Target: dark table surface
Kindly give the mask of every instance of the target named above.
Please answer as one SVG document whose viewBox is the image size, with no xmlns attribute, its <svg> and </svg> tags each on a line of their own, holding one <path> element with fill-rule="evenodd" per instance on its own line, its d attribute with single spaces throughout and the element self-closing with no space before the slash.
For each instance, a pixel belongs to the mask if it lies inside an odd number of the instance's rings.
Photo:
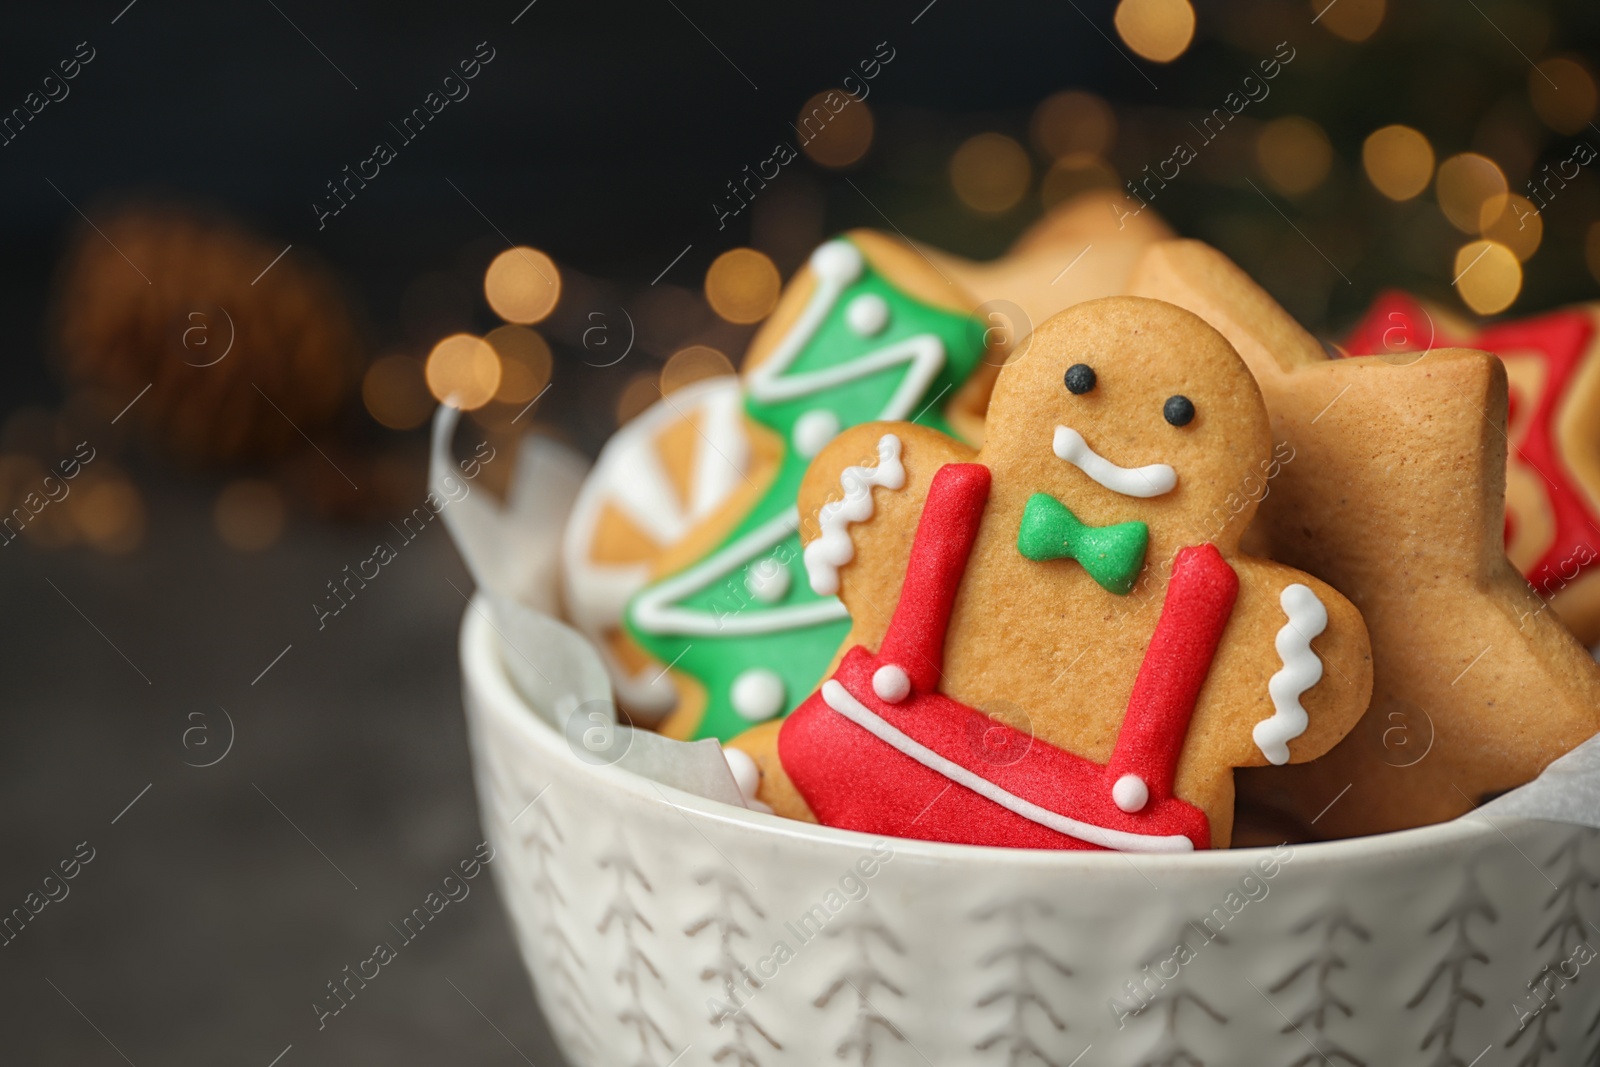
<svg viewBox="0 0 1600 1067">
<path fill-rule="evenodd" d="M 312 1005 L 381 941 L 400 944 L 388 925 L 416 908 L 481 841 L 459 695 L 456 630 L 471 584 L 443 529 L 435 525 L 320 632 L 310 604 L 345 564 L 368 556 L 376 531 L 298 521 L 274 548 L 248 557 L 226 548 L 211 531 L 208 497 L 195 488 L 158 488 L 150 495 L 146 544 L 130 557 L 40 551 L 22 540 L 0 551 L 0 600 L 6 611 L 0 655 L 6 710 L 0 717 L 0 815 L 6 859 L 0 872 L 0 910 L 38 904 L 48 875 L 87 841 L 93 856 L 0 950 L 4 1063 L 139 1064 L 559 1064 L 491 879 L 482 874 L 322 1030 Z"/>
</svg>

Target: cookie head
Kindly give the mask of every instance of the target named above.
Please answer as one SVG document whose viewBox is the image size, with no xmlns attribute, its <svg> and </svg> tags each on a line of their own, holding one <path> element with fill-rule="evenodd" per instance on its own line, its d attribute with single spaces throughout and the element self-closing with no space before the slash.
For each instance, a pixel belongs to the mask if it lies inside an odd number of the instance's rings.
<svg viewBox="0 0 1600 1067">
<path fill-rule="evenodd" d="M 1011 482 L 1054 497 L 1085 522 L 1099 523 L 1138 521 L 1149 524 L 1152 542 L 1178 546 L 1211 540 L 1231 549 L 1260 496 L 1263 473 L 1270 464 L 1271 441 L 1265 408 L 1253 377 L 1228 342 L 1200 318 L 1172 304 L 1143 298 L 1113 297 L 1076 305 L 1037 327 L 1027 348 L 1000 374 L 991 404 L 983 458 L 995 471 L 997 482 Z"/>
</svg>

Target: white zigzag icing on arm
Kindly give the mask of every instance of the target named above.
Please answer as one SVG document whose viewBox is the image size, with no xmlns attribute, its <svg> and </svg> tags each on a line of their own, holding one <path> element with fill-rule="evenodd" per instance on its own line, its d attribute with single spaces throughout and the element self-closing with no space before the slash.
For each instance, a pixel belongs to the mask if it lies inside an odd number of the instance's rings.
<svg viewBox="0 0 1600 1067">
<path fill-rule="evenodd" d="M 1285 587 L 1279 601 L 1288 619 L 1276 635 L 1275 648 L 1284 666 L 1269 679 L 1268 689 L 1275 708 L 1274 716 L 1256 723 L 1252 735 L 1257 747 L 1273 765 L 1282 765 L 1289 761 L 1288 742 L 1304 733 L 1309 724 L 1309 717 L 1301 703 L 1301 697 L 1320 680 L 1325 671 L 1322 662 L 1309 643 L 1325 630 L 1328 620 L 1326 608 L 1307 585 L 1296 583 Z"/>
<path fill-rule="evenodd" d="M 838 569 L 853 559 L 855 550 L 848 528 L 850 524 L 870 519 L 873 512 L 872 490 L 875 486 L 895 490 L 903 488 L 905 473 L 900 459 L 901 443 L 895 434 L 886 434 L 878 441 L 878 464 L 874 467 L 850 466 L 841 473 L 840 484 L 845 494 L 843 499 L 826 502 L 819 511 L 820 536 L 804 549 L 804 559 L 810 584 L 814 592 L 822 596 L 837 595 L 840 585 Z"/>
</svg>

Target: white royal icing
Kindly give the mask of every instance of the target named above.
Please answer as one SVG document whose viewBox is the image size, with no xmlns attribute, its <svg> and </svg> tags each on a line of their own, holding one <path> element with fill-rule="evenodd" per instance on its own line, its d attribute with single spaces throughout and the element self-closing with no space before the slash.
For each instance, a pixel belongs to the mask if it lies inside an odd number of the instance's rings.
<svg viewBox="0 0 1600 1067">
<path fill-rule="evenodd" d="M 1311 641 L 1325 630 L 1328 620 L 1326 608 L 1307 585 L 1296 583 L 1285 587 L 1279 601 L 1288 619 L 1276 634 L 1275 647 L 1284 666 L 1269 679 L 1268 689 L 1275 708 L 1273 716 L 1257 723 L 1252 732 L 1254 743 L 1273 765 L 1287 764 L 1290 756 L 1287 743 L 1305 732 L 1309 723 L 1308 715 L 1300 701 L 1302 695 L 1319 681 L 1324 671 L 1322 662 L 1310 646 Z"/>
<path fill-rule="evenodd" d="M 884 434 L 877 443 L 878 463 L 875 467 L 850 466 L 841 473 L 840 482 L 845 497 L 824 503 L 819 512 L 820 536 L 804 549 L 804 559 L 811 587 L 819 596 L 835 596 L 840 589 L 839 568 L 853 560 L 855 549 L 848 528 L 850 524 L 869 520 L 873 512 L 872 489 L 877 486 L 897 491 L 904 486 L 905 471 L 900 461 L 901 443 L 895 434 Z"/>
<path fill-rule="evenodd" d="M 786 689 L 783 681 L 774 671 L 764 668 L 751 668 L 737 675 L 731 686 L 730 700 L 733 710 L 748 721 L 759 722 L 772 718 L 782 710 L 785 699 Z"/>
<path fill-rule="evenodd" d="M 841 428 L 837 414 L 825 407 L 804 412 L 795 422 L 791 436 L 792 443 L 798 454 L 807 459 L 816 456 L 829 441 L 838 434 Z"/>
<path fill-rule="evenodd" d="M 782 600 L 788 591 L 792 579 L 787 565 L 775 557 L 767 557 L 747 566 L 745 576 L 746 588 L 754 598 L 763 603 L 772 604 Z"/>
<path fill-rule="evenodd" d="M 955 783 L 973 791 L 1028 820 L 1085 842 L 1124 852 L 1161 853 L 1193 851 L 1193 842 L 1181 835 L 1156 836 L 1104 828 L 1056 813 L 1023 799 L 926 747 L 883 719 L 860 702 L 838 680 L 830 679 L 822 685 L 821 694 L 829 707 L 910 758 Z"/>
<path fill-rule="evenodd" d="M 1132 814 L 1143 810 L 1149 799 L 1148 785 L 1140 776 L 1131 773 L 1122 775 L 1113 786 L 1112 792 L 1113 800 L 1122 811 Z"/>
<path fill-rule="evenodd" d="M 1155 497 L 1169 492 L 1175 487 L 1177 479 L 1176 472 L 1170 465 L 1158 463 L 1136 468 L 1124 468 L 1101 456 L 1092 449 L 1078 432 L 1066 426 L 1057 426 L 1054 432 L 1053 449 L 1056 456 L 1076 466 L 1101 486 L 1119 494 L 1139 498 Z"/>
<path fill-rule="evenodd" d="M 911 684 L 907 672 L 898 665 L 886 664 L 875 671 L 872 677 L 873 692 L 881 699 L 889 703 L 900 703 L 910 694 Z"/>
<path fill-rule="evenodd" d="M 846 321 L 853 332 L 862 337 L 874 336 L 882 331 L 888 324 L 890 313 L 888 305 L 882 296 L 870 292 L 859 296 L 852 300 L 846 309 Z"/>
<path fill-rule="evenodd" d="M 753 758 L 742 750 L 725 746 L 722 751 L 727 765 L 746 807 L 750 809 L 771 814 L 772 810 L 768 805 L 756 799 L 760 784 L 761 774 L 758 766 Z"/>
</svg>

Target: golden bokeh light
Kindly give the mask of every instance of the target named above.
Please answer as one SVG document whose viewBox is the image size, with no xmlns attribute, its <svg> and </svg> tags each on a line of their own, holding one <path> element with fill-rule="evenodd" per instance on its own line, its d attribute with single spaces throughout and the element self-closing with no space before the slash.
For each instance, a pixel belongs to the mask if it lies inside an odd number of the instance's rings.
<svg viewBox="0 0 1600 1067">
<path fill-rule="evenodd" d="M 1514 253 L 1519 261 L 1526 262 L 1538 249 L 1543 237 L 1543 221 L 1534 204 L 1518 194 L 1510 194 L 1502 206 L 1492 200 L 1484 202 L 1483 214 L 1496 216 L 1484 219 L 1481 230 L 1484 237 L 1504 245 Z"/>
<path fill-rule="evenodd" d="M 422 362 L 404 355 L 388 355 L 377 360 L 367 369 L 362 382 L 363 405 L 374 420 L 391 429 L 406 430 L 421 425 L 431 416 L 435 402 L 429 391 Z"/>
<path fill-rule="evenodd" d="M 1280 193 L 1297 197 L 1318 187 L 1327 177 L 1332 162 L 1332 147 L 1326 134 L 1318 123 L 1299 116 L 1290 116 L 1268 122 L 1261 130 L 1256 141 L 1257 159 L 1265 179 Z"/>
<path fill-rule="evenodd" d="M 1119 176 L 1113 167 L 1100 157 L 1089 153 L 1074 153 L 1056 160 L 1047 172 L 1041 186 L 1041 202 L 1048 208 L 1092 189 L 1116 188 L 1120 183 Z"/>
<path fill-rule="evenodd" d="M 1041 153 L 1053 159 L 1059 159 L 1079 152 L 1101 157 L 1110 149 L 1116 135 L 1116 119 L 1110 105 L 1099 96 L 1078 89 L 1053 93 L 1035 108 L 1030 125 L 1030 136 Z"/>
<path fill-rule="evenodd" d="M 1535 110 L 1543 121 L 1556 132 L 1571 135 L 1582 131 L 1594 117 L 1597 104 L 1597 89 L 1594 77 L 1583 65 L 1574 59 L 1559 57 L 1540 62 L 1529 74 L 1529 96 Z"/>
<path fill-rule="evenodd" d="M 748 248 L 735 248 L 723 253 L 714 260 L 707 272 L 704 285 L 705 295 L 713 310 L 725 320 L 740 324 L 756 323 L 765 317 L 775 308 L 781 286 L 781 277 L 771 259 L 759 251 Z"/>
<path fill-rule="evenodd" d="M 875 126 L 871 111 L 866 104 L 840 89 L 830 89 L 816 94 L 803 105 L 795 124 L 800 137 L 802 150 L 815 162 L 831 168 L 847 167 L 859 161 L 871 147 Z"/>
<path fill-rule="evenodd" d="M 436 400 L 471 411 L 482 406 L 494 398 L 501 381 L 500 359 L 493 348 L 484 340 L 469 334 L 454 334 L 435 344 L 426 362 L 425 372 L 428 388 Z"/>
<path fill-rule="evenodd" d="M 1114 15 L 1114 23 L 1119 35 L 1129 48 L 1145 59 L 1162 63 L 1169 62 L 1184 54 L 1193 38 L 1196 20 L 1194 10 L 1188 0 L 1120 0 Z"/>
<path fill-rule="evenodd" d="M 525 246 L 508 249 L 495 257 L 485 274 L 484 291 L 488 303 L 497 315 L 509 322 L 524 324 L 536 323 L 547 317 L 556 306 L 561 292 L 560 274 L 554 262 L 544 252 Z"/>
<path fill-rule="evenodd" d="M 696 344 L 681 349 L 673 354 L 664 365 L 660 374 L 660 389 L 663 394 L 670 394 L 695 382 L 711 377 L 732 375 L 734 370 L 731 360 L 719 350 L 709 346 Z"/>
<path fill-rule="evenodd" d="M 967 207 L 985 214 L 1002 214 L 1017 204 L 1027 191 L 1032 177 L 1031 163 L 1025 149 L 1013 138 L 995 132 L 984 132 L 967 139 L 956 151 L 950 160 L 950 178 L 958 197 Z"/>
<path fill-rule="evenodd" d="M 1415 197 L 1425 191 L 1433 176 L 1435 160 L 1434 150 L 1425 135 L 1410 127 L 1396 124 L 1383 127 L 1370 134 L 1363 144 L 1362 159 L 1367 177 L 1383 196 L 1396 201 L 1404 201 Z"/>
<path fill-rule="evenodd" d="M 616 420 L 619 426 L 625 424 L 644 411 L 662 397 L 658 384 L 657 376 L 648 372 L 639 372 L 631 376 L 620 393 L 616 407 Z"/>
<path fill-rule="evenodd" d="M 220 538 L 228 547 L 241 552 L 254 552 L 266 549 L 278 541 L 285 527 L 286 509 L 282 494 L 271 482 L 254 479 L 240 479 L 231 482 L 223 488 L 216 501 L 213 510 L 214 525 Z"/>
<path fill-rule="evenodd" d="M 1493 223 L 1506 204 L 1508 188 L 1504 173 L 1495 162 L 1478 153 L 1461 153 L 1445 160 L 1439 165 L 1436 183 L 1436 195 L 1441 209 L 1451 224 L 1464 233 L 1479 234 L 1485 225 Z"/>
<path fill-rule="evenodd" d="M 519 325 L 504 325 L 490 332 L 484 339 L 500 358 L 501 379 L 493 399 L 505 404 L 524 404 L 534 399 L 550 382 L 553 366 L 553 358 L 549 345 L 537 331 Z"/>
<path fill-rule="evenodd" d="M 112 554 L 124 554 L 137 549 L 142 542 L 146 523 L 146 511 L 142 496 L 132 482 L 121 476 L 113 474 L 87 479 L 67 500 L 72 502 L 72 517 L 83 540 L 98 550 Z"/>
<path fill-rule="evenodd" d="M 1359 43 L 1366 40 L 1380 27 L 1386 12 L 1386 0 L 1310 0 L 1315 22 L 1330 32 L 1347 41 Z"/>
<path fill-rule="evenodd" d="M 1522 284 L 1522 272 L 1520 262 L 1509 247 L 1492 240 L 1476 240 L 1463 245 L 1457 252 L 1454 263 L 1455 283 L 1463 301 L 1476 313 L 1484 315 L 1496 314 L 1508 308 L 1519 295 Z"/>
</svg>

